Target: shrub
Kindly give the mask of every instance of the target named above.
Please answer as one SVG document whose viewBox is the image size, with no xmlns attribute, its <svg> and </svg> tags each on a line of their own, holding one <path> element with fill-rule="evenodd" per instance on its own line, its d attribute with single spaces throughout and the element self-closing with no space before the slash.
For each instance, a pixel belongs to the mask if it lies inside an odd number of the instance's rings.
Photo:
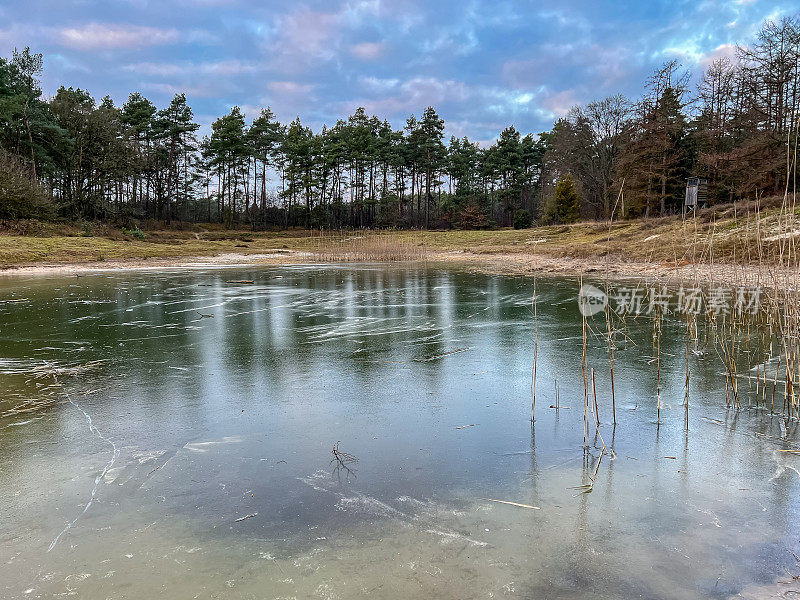
<svg viewBox="0 0 800 600">
<path fill-rule="evenodd" d="M 514 215 L 513 224 L 514 229 L 525 229 L 530 228 L 532 224 L 532 220 L 531 216 L 530 211 L 523 209 L 516 211 Z"/>
<path fill-rule="evenodd" d="M 137 227 L 133 229 L 128 229 L 123 226 L 122 231 L 123 234 L 134 238 L 140 240 L 146 239 L 147 235 Z"/>
<path fill-rule="evenodd" d="M 489 223 L 485 214 L 479 207 L 473 204 L 468 204 L 459 211 L 458 218 L 458 224 L 461 229 L 483 229 L 488 227 Z"/>
<path fill-rule="evenodd" d="M 45 191 L 33 177 L 21 160 L 0 149 L 0 219 L 50 219 L 54 213 L 53 206 Z"/>
</svg>

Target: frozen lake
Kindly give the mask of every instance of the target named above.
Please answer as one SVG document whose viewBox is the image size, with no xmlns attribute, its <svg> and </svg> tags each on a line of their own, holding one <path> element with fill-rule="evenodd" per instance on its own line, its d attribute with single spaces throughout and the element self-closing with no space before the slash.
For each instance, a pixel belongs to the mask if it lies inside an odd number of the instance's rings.
<svg viewBox="0 0 800 600">
<path fill-rule="evenodd" d="M 0 283 L 0 597 L 5 598 L 406 598 L 728 598 L 772 582 L 794 565 L 800 531 L 799 456 L 779 451 L 796 438 L 795 424 L 760 411 L 726 411 L 724 381 L 712 352 L 692 357 L 690 431 L 684 428 L 684 339 L 677 323 L 666 323 L 662 345 L 662 424 L 656 425 L 656 382 L 649 323 L 634 323 L 616 354 L 615 381 L 618 426 L 612 427 L 608 362 L 602 340 L 591 339 L 587 361 L 596 371 L 601 436 L 612 454 L 603 457 L 592 493 L 579 493 L 594 471 L 602 442 L 592 426 L 589 453 L 583 451 L 583 383 L 576 279 L 539 279 L 536 423 L 530 423 L 534 322 L 531 311 L 532 280 L 433 268 L 311 265 L 298 267 L 108 273 L 79 277 L 7 277 Z M 336 445 L 357 461 L 331 462 Z M 554 410 L 556 380 L 562 409 Z"/>
</svg>

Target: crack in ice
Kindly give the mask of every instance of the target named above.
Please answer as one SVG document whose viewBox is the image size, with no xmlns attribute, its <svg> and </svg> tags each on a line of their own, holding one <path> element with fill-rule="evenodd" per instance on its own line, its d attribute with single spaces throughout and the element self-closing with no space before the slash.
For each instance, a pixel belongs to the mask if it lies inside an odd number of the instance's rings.
<svg viewBox="0 0 800 600">
<path fill-rule="evenodd" d="M 47 552 L 50 552 L 56 545 L 60 539 L 79 519 L 83 515 L 89 510 L 94 501 L 99 483 L 114 464 L 119 454 L 119 451 L 113 441 L 103 436 L 93 423 L 91 416 L 80 406 L 77 404 L 67 395 L 68 402 L 79 409 L 86 418 L 90 431 L 95 434 L 102 440 L 111 446 L 113 450 L 111 459 L 108 461 L 103 470 L 95 479 L 91 492 L 90 498 L 83 510 L 70 522 L 65 527 L 56 537 L 51 543 Z"/>
</svg>

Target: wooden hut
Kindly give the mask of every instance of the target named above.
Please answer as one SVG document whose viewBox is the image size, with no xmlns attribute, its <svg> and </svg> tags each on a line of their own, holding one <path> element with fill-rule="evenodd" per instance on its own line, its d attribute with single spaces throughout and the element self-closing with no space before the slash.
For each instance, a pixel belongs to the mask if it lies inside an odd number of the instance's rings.
<svg viewBox="0 0 800 600">
<path fill-rule="evenodd" d="M 685 197 L 684 212 L 707 205 L 707 193 L 708 181 L 706 178 L 694 177 L 689 177 L 687 181 Z"/>
</svg>

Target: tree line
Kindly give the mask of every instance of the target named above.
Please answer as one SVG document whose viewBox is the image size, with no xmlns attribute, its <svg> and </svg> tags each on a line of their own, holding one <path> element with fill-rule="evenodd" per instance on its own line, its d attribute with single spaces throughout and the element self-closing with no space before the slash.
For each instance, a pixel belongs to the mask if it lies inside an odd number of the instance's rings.
<svg viewBox="0 0 800 600">
<path fill-rule="evenodd" d="M 40 85 L 44 57 L 26 48 L 0 60 L 0 218 L 80 219 L 127 223 L 154 220 L 222 223 L 228 226 L 333 228 L 366 227 L 475 228 L 549 222 L 665 215 L 681 211 L 687 177 L 707 177 L 709 203 L 780 193 L 795 185 L 800 83 L 800 22 L 797 17 L 765 22 L 752 43 L 710 63 L 693 86 L 689 74 L 675 60 L 662 65 L 645 83 L 642 97 L 634 101 L 620 94 L 573 108 L 547 132 L 523 135 L 512 125 L 503 130 L 493 144 L 485 148 L 465 137 L 444 139 L 445 123 L 432 106 L 408 118 L 401 130 L 362 109 L 315 133 L 298 119 L 282 125 L 268 107 L 248 123 L 239 106 L 214 121 L 209 135 L 198 138 L 199 126 L 184 94 L 178 94 L 161 110 L 136 91 L 119 107 L 107 95 L 98 102 L 85 90 L 61 86 L 52 98 L 44 98 Z"/>
</svg>

